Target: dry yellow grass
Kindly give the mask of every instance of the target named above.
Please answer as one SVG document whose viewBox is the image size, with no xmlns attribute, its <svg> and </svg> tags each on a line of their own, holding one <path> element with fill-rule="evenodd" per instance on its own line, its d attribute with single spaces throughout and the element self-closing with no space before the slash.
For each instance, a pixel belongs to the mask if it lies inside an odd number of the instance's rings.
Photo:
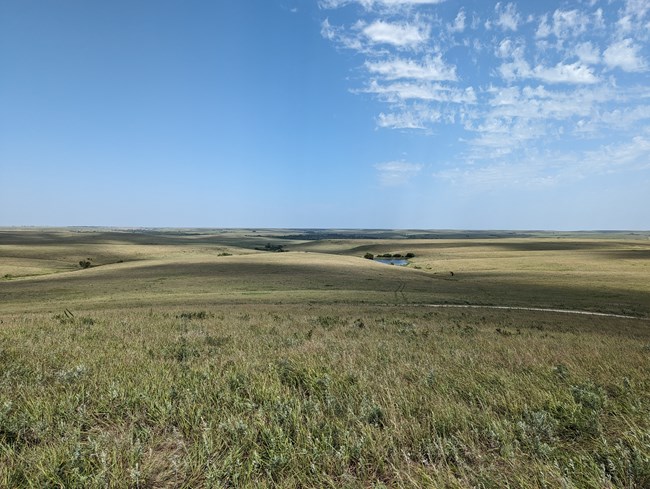
<svg viewBox="0 0 650 489">
<path fill-rule="evenodd" d="M 625 239 L 548 237 L 447 240 L 437 239 L 348 239 L 315 241 L 288 239 L 278 232 L 227 231 L 219 232 L 77 232 L 52 230 L 47 233 L 11 231 L 0 232 L 0 293 L 5 299 L 0 305 L 0 310 L 56 310 L 65 307 L 116 308 L 136 305 L 243 303 L 363 302 L 380 303 L 442 303 L 523 306 L 581 309 L 621 314 L 650 316 L 650 241 L 633 236 Z M 388 267 L 361 258 L 366 253 L 416 253 L 408 268 Z M 258 250 L 266 243 L 282 244 L 289 253 L 272 253 Z M 93 267 L 81 270 L 78 262 L 90 258 Z"/>
<path fill-rule="evenodd" d="M 650 486 L 650 389 L 647 360 L 650 343 L 650 242 L 637 236 L 485 237 L 478 239 L 393 239 L 399 232 L 335 232 L 344 239 L 314 240 L 290 230 L 137 231 L 51 230 L 0 230 L 0 487 L 485 487 L 606 487 L 641 488 Z M 517 310 L 427 308 L 431 303 L 563 308 L 636 315 L 642 320 Z M 416 253 L 407 268 L 384 265 L 362 258 L 365 253 Z M 261 251 L 267 243 L 287 249 L 286 254 Z M 90 259 L 92 267 L 81 269 L 78 261 Z"/>
<path fill-rule="evenodd" d="M 78 312 L 74 319 L 63 314 L 2 314 L 0 343 L 0 487 L 522 487 L 646 487 L 650 482 L 650 402 L 646 360 L 650 330 L 645 321 L 581 317 L 513 311 L 430 311 L 423 308 L 347 305 L 268 305 L 258 304 L 195 310 L 165 308 Z"/>
</svg>

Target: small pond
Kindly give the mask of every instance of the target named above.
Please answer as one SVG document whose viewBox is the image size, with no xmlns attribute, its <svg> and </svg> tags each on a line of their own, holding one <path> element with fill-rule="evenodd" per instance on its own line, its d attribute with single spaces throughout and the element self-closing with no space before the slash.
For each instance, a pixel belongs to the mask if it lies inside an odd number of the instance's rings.
<svg viewBox="0 0 650 489">
<path fill-rule="evenodd" d="M 399 266 L 404 266 L 408 265 L 408 261 L 407 259 L 399 258 L 375 258 L 374 261 L 379 262 L 385 264 Z"/>
</svg>

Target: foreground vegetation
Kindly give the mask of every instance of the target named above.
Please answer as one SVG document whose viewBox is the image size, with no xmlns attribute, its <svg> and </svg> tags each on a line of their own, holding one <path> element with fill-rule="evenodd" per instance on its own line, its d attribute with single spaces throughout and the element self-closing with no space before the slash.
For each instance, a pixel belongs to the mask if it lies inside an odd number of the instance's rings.
<svg viewBox="0 0 650 489">
<path fill-rule="evenodd" d="M 646 321 L 577 318 L 516 312 L 397 310 L 393 308 L 282 309 L 265 306 L 211 311 L 105 311 L 86 316 L 65 314 L 4 316 L 0 338 L 0 486 L 9 487 L 533 487 L 650 487 L 650 332 Z"/>
<path fill-rule="evenodd" d="M 646 236 L 479 236 L 474 239 L 396 239 L 396 231 L 377 236 L 306 233 L 245 231 L 201 232 L 0 231 L 0 487 L 317 487 L 650 488 L 650 284 L 647 280 L 650 246 Z M 626 314 L 628 318 L 489 308 L 435 308 L 430 304 L 547 307 Z M 412 253 L 408 269 L 377 264 L 362 256 Z"/>
</svg>

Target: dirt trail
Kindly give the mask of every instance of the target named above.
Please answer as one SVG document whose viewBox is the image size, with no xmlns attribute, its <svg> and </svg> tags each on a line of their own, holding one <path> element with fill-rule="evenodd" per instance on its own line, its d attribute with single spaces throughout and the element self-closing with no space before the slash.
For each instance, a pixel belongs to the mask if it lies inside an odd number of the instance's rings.
<svg viewBox="0 0 650 489">
<path fill-rule="evenodd" d="M 606 313 L 576 310 L 572 310 L 548 308 L 522 307 L 512 306 L 471 305 L 450 304 L 409 304 L 409 307 L 417 306 L 421 307 L 438 308 L 465 308 L 484 309 L 501 310 L 522 311 L 545 312 L 550 312 L 568 314 L 593 316 L 617 318 L 650 321 L 650 318 L 644 317 Z"/>
</svg>

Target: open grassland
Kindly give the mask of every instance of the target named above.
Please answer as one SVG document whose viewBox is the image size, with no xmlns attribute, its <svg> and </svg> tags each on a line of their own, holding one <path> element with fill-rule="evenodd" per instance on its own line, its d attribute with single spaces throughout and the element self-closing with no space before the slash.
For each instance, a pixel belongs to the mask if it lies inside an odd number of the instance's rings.
<svg viewBox="0 0 650 489">
<path fill-rule="evenodd" d="M 393 235 L 359 238 L 317 239 L 308 234 L 298 235 L 289 231 L 226 230 L 210 232 L 141 232 L 48 230 L 0 232 L 0 311 L 58 311 L 63 307 L 94 309 L 139 306 L 192 305 L 198 308 L 212 304 L 251 303 L 335 303 L 414 304 L 433 303 L 529 306 L 587 310 L 650 317 L 650 241 L 647 236 L 618 234 L 598 236 L 481 237 L 474 239 L 418 239 L 395 239 Z M 415 253 L 408 268 L 390 267 L 361 258 L 366 253 Z M 287 253 L 262 251 L 266 245 L 283 246 Z M 93 266 L 81 270 L 79 262 L 87 259 Z"/>
<path fill-rule="evenodd" d="M 545 313 L 409 309 L 372 306 L 307 307 L 239 306 L 206 310 L 149 310 L 103 311 L 74 316 L 35 314 L 3 315 L 0 340 L 0 487 L 339 487 L 650 487 L 650 331 L 646 321 L 576 317 Z"/>
<path fill-rule="evenodd" d="M 643 234 L 476 233 L 396 231 L 194 230 L 120 231 L 104 229 L 18 230 L 0 230 L 0 487 L 395 487 L 650 488 L 650 240 Z M 630 319 L 517 310 L 430 308 L 430 304 L 550 307 L 630 315 Z M 407 268 L 383 265 L 362 258 L 365 253 L 415 253 Z"/>
</svg>

